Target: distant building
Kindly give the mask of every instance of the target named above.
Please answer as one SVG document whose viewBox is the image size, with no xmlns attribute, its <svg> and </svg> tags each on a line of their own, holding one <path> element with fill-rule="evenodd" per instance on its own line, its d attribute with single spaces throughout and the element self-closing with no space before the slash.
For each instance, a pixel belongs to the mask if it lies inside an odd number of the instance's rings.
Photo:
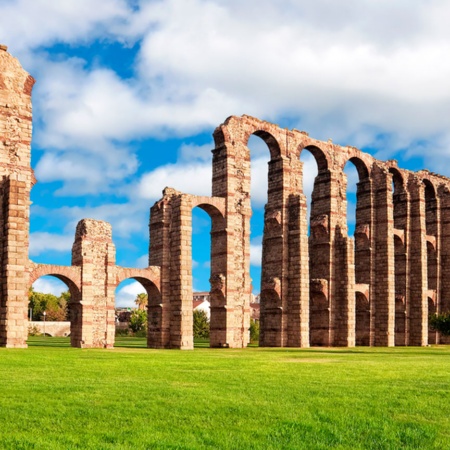
<svg viewBox="0 0 450 450">
<path fill-rule="evenodd" d="M 205 291 L 201 291 L 203 292 L 194 292 L 193 295 L 193 310 L 200 310 L 204 311 L 208 318 L 209 320 L 210 316 L 210 293 Z"/>
</svg>

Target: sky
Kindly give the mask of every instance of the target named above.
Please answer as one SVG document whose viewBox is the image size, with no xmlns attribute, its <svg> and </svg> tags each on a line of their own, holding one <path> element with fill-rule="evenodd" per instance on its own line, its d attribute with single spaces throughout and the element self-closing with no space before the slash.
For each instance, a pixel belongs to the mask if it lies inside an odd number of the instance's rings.
<svg viewBox="0 0 450 450">
<path fill-rule="evenodd" d="M 416 171 L 424 167 L 450 177 L 450 13 L 450 0 L 246 0 L 61 0 L 0 0 L 0 40 L 34 78 L 32 163 L 38 182 L 32 190 L 30 256 L 36 262 L 70 265 L 76 222 L 85 217 L 111 222 L 118 264 L 128 267 L 147 266 L 149 210 L 167 185 L 191 194 L 211 195 L 211 169 L 212 131 L 229 116 L 247 114 L 290 128 L 306 130 L 312 137 L 358 147 L 380 159 L 398 159 L 400 167 Z M 259 289 L 263 207 L 266 198 L 268 149 L 258 137 L 249 140 L 252 159 L 252 197 L 251 272 L 255 294 Z M 193 252 L 193 289 L 209 290 L 209 217 L 197 207 L 194 211 Z M 144 288 L 130 280 L 118 286 L 116 302 L 117 306 L 132 306 L 134 298 Z M 67 288 L 48 276 L 37 280 L 35 289 L 56 294 Z M 356 177 L 354 168 L 349 166 L 349 224 L 351 229 Z M 305 160 L 305 192 L 310 192 L 316 169 L 314 160 Z"/>
</svg>

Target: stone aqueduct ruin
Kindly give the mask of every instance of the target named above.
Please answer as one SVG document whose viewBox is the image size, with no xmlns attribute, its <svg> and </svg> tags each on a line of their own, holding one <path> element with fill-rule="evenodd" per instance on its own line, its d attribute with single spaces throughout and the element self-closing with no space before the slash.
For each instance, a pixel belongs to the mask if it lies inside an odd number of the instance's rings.
<svg viewBox="0 0 450 450">
<path fill-rule="evenodd" d="M 192 322 L 192 271 L 191 240 L 192 209 L 199 206 L 211 216 L 211 347 L 246 347 L 248 340 L 250 290 L 250 153 L 246 143 L 252 134 L 262 137 L 270 151 L 268 169 L 268 201 L 265 209 L 261 293 L 261 345 L 303 347 L 311 345 L 339 346 L 372 345 L 380 346 L 411 345 L 445 342 L 443 338 L 428 329 L 428 314 L 450 309 L 450 180 L 425 170 L 415 173 L 398 168 L 396 161 L 382 162 L 359 150 L 313 139 L 305 132 L 290 130 L 247 116 L 229 118 L 214 131 L 212 197 L 198 197 L 166 188 L 162 199 L 151 208 L 149 268 L 136 269 L 117 266 L 111 228 L 108 223 L 86 219 L 77 224 L 70 266 L 44 265 L 28 260 L 30 192 L 35 180 L 30 163 L 31 121 L 31 92 L 34 80 L 7 51 L 6 47 L 0 46 L 0 231 L 1 247 L 0 346 L 26 348 L 28 293 L 30 286 L 39 276 L 52 275 L 67 283 L 71 294 L 71 345 L 78 347 L 113 347 L 115 326 L 114 299 L 116 286 L 124 279 L 133 278 L 142 283 L 149 295 L 148 347 L 193 349 Z M 356 166 L 358 174 L 355 236 L 347 236 L 346 177 L 342 169 L 349 160 Z M 302 189 L 303 169 L 300 154 L 306 150 L 313 154 L 319 168 L 312 195 L 311 218 L 308 226 L 306 199 Z"/>
</svg>

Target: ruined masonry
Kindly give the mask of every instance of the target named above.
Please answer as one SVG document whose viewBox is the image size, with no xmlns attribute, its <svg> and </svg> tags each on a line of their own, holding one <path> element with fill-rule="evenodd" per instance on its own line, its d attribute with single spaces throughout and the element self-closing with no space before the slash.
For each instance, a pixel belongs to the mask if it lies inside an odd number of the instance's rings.
<svg viewBox="0 0 450 450">
<path fill-rule="evenodd" d="M 250 153 L 246 143 L 251 135 L 259 136 L 268 146 L 268 199 L 265 210 L 262 265 L 260 342 L 262 346 L 366 346 L 423 345 L 448 342 L 428 327 L 428 315 L 450 309 L 450 180 L 425 170 L 415 173 L 398 168 L 396 161 L 379 161 L 355 148 L 314 140 L 303 131 L 282 129 L 275 125 L 247 116 L 229 118 L 214 131 L 212 197 L 200 197 L 165 188 L 162 199 L 151 208 L 149 266 L 143 270 L 116 266 L 111 226 L 107 223 L 89 219 L 80 220 L 75 232 L 71 266 L 44 265 L 28 260 L 30 191 L 36 181 L 30 165 L 31 117 L 31 93 L 34 80 L 7 51 L 6 46 L 0 46 L 0 257 L 1 261 L 0 346 L 26 348 L 28 291 L 34 281 L 43 275 L 53 275 L 66 283 L 71 293 L 71 345 L 77 347 L 113 347 L 115 326 L 114 301 L 115 288 L 123 280 L 132 278 L 142 283 L 148 294 L 148 347 L 192 349 L 192 208 L 199 207 L 211 216 L 211 346 L 240 348 L 248 345 L 251 283 L 249 271 L 251 201 L 250 196 Z M 355 165 L 358 174 L 355 236 L 348 237 L 346 196 L 347 180 L 343 168 L 349 162 Z M 309 223 L 303 185 L 303 164 L 299 157 L 305 150 L 314 156 L 319 171 L 314 184 Z"/>
</svg>

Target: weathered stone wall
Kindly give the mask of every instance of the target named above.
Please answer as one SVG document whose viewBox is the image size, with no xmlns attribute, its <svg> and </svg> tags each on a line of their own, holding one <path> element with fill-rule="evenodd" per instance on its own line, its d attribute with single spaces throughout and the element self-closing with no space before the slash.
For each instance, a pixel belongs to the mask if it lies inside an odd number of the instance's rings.
<svg viewBox="0 0 450 450">
<path fill-rule="evenodd" d="M 30 165 L 31 115 L 31 91 L 34 81 L 4 47 L 0 46 L 0 271 L 2 284 L 0 292 L 0 346 L 26 347 L 28 289 L 39 276 L 54 275 L 67 284 L 71 293 L 71 343 L 77 347 L 112 347 L 114 343 L 114 291 L 122 280 L 132 278 L 141 282 L 148 294 L 148 347 L 193 349 L 192 314 L 192 209 L 198 206 L 211 216 L 211 347 L 244 347 L 248 344 L 251 288 L 250 267 L 250 220 L 251 214 L 249 137 L 256 134 L 268 145 L 268 200 L 265 208 L 261 284 L 261 346 L 284 346 L 424 345 L 448 341 L 428 328 L 429 313 L 450 310 L 450 179 L 426 171 L 412 172 L 398 168 L 395 161 L 382 162 L 359 150 L 313 139 L 305 132 L 287 129 L 247 116 L 229 118 L 214 131 L 212 196 L 200 197 L 165 188 L 162 199 L 151 208 L 149 268 L 137 269 L 116 266 L 111 226 L 104 222 L 84 218 L 77 226 L 72 255 L 72 266 L 42 265 L 28 260 L 28 248 L 30 191 L 35 180 Z M 347 178 L 343 170 L 347 163 L 354 164 L 358 174 L 355 234 L 349 238 L 347 220 Z M 307 200 L 303 189 L 304 167 L 299 158 L 303 152 L 311 152 L 319 169 L 314 184 L 309 222 L 307 215 Z"/>
<path fill-rule="evenodd" d="M 0 301 L 0 345 L 10 347 L 25 347 L 27 338 L 28 274 L 27 270 L 28 258 L 30 190 L 35 180 L 30 164 L 30 146 L 32 129 L 31 92 L 34 81 L 30 75 L 23 70 L 18 61 L 9 54 L 5 46 L 0 46 L 0 242 L 1 278 Z"/>
<path fill-rule="evenodd" d="M 42 334 L 44 334 L 53 337 L 65 337 L 70 335 L 71 329 L 71 322 L 67 321 L 60 322 L 46 321 L 45 323 L 42 321 L 29 321 L 29 328 L 33 328 L 38 330 Z"/>
</svg>

